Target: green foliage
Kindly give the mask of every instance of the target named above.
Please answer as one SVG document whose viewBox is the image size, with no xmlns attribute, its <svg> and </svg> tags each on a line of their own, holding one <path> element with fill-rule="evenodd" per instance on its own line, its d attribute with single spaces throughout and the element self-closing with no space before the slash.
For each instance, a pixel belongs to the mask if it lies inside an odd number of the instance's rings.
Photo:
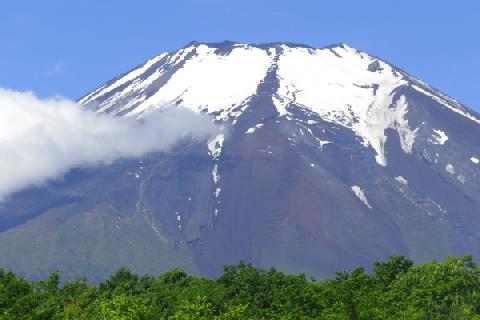
<svg viewBox="0 0 480 320">
<path fill-rule="evenodd" d="M 453 257 L 441 262 L 435 261 L 415 266 L 412 261 L 398 255 L 374 264 L 372 274 L 361 268 L 337 273 L 334 278 L 317 282 L 302 275 L 288 275 L 274 269 L 262 270 L 245 263 L 225 267 L 223 275 L 214 280 L 189 275 L 180 269 L 175 269 L 157 277 L 139 276 L 124 268 L 120 269 L 107 280 L 97 286 L 88 284 L 84 278 L 59 285 L 59 273 L 54 273 L 44 281 L 30 282 L 0 269 L 0 320 L 12 319 L 39 320 L 91 320 L 152 320 L 156 319 L 179 320 L 214 320 L 277 319 L 281 320 L 338 319 L 358 320 L 375 319 L 461 319 L 480 320 L 480 271 L 471 256 L 457 258 Z"/>
</svg>

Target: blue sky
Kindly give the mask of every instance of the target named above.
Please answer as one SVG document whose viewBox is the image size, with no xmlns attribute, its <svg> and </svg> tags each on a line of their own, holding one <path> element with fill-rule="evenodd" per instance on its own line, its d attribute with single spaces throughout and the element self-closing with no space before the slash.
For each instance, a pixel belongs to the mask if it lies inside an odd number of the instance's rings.
<svg viewBox="0 0 480 320">
<path fill-rule="evenodd" d="M 385 59 L 422 79 L 480 112 L 480 79 L 480 2 L 475 0 L 373 1 L 269 0 L 243 1 L 213 0 L 138 1 L 108 0 L 99 1 L 31 0 L 3 1 L 0 8 L 0 86 L 20 90 L 32 90 L 42 97 L 58 94 L 75 99 L 92 90 L 106 81 L 155 55 L 181 47 L 193 40 L 209 42 L 228 40 L 243 42 L 262 42 L 285 41 L 303 43 L 318 47 L 343 41 L 352 46 Z"/>
</svg>

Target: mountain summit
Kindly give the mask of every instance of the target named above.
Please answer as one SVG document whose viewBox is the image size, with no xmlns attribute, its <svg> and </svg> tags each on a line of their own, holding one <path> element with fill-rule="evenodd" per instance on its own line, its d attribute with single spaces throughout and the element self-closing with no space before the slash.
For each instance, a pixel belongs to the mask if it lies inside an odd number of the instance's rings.
<svg viewBox="0 0 480 320">
<path fill-rule="evenodd" d="M 420 261 L 452 255 L 480 254 L 480 116 L 460 103 L 385 61 L 343 44 L 317 48 L 287 43 L 241 44 L 230 42 L 211 44 L 193 42 L 180 50 L 159 55 L 81 98 L 79 102 L 101 113 L 140 118 L 152 110 L 182 107 L 211 115 L 223 130 L 207 142 L 184 142 L 169 153 L 152 154 L 140 159 L 119 161 L 108 166 L 73 170 L 64 181 L 18 193 L 0 209 L 0 251 L 3 267 L 14 268 L 31 277 L 38 277 L 58 268 L 70 276 L 83 273 L 97 280 L 102 279 L 120 265 L 127 265 L 136 271 L 154 273 L 178 266 L 209 276 L 219 274 L 224 264 L 246 260 L 262 267 L 274 266 L 286 271 L 328 275 L 338 269 L 370 264 L 389 255 L 404 254 Z"/>
</svg>

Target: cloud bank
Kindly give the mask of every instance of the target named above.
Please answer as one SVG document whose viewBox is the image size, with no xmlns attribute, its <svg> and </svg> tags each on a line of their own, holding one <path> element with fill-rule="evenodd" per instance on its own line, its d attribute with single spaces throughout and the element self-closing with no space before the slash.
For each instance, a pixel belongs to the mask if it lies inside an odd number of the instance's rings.
<svg viewBox="0 0 480 320">
<path fill-rule="evenodd" d="M 50 180 L 58 178 L 74 167 L 108 164 L 117 159 L 127 157 L 138 157 L 151 152 L 167 151 L 180 139 L 188 135 L 198 139 L 205 139 L 217 133 L 217 128 L 208 115 L 198 114 L 182 108 L 172 108 L 147 114 L 140 120 L 95 113 L 76 103 L 62 98 L 40 99 L 31 93 L 14 91 L 0 88 L 0 201 L 12 193 L 33 185 L 40 185 Z"/>
</svg>

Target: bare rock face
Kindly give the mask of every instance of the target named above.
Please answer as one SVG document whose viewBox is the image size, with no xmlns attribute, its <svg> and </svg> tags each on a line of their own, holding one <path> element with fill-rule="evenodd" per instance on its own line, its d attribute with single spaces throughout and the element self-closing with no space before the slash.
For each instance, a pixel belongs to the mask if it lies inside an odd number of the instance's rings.
<svg viewBox="0 0 480 320">
<path fill-rule="evenodd" d="M 247 261 L 262 267 L 274 266 L 285 271 L 327 276 L 340 269 L 369 264 L 390 255 L 403 254 L 421 261 L 453 255 L 480 254 L 480 117 L 456 101 L 390 64 L 343 44 L 318 49 L 286 43 L 251 45 L 233 43 L 207 44 L 194 42 L 177 51 L 160 55 L 116 78 L 79 100 L 88 107 L 123 117 L 140 117 L 151 110 L 181 106 L 211 115 L 222 128 L 221 132 L 209 141 L 182 141 L 170 153 L 152 154 L 140 159 L 121 160 L 104 167 L 74 169 L 62 180 L 41 188 L 33 188 L 16 194 L 0 208 L 0 266 L 32 278 L 42 277 L 54 270 L 60 270 L 68 279 L 83 274 L 95 281 L 101 280 L 122 265 L 141 273 L 157 273 L 175 267 L 210 276 L 218 275 L 225 264 Z"/>
</svg>

